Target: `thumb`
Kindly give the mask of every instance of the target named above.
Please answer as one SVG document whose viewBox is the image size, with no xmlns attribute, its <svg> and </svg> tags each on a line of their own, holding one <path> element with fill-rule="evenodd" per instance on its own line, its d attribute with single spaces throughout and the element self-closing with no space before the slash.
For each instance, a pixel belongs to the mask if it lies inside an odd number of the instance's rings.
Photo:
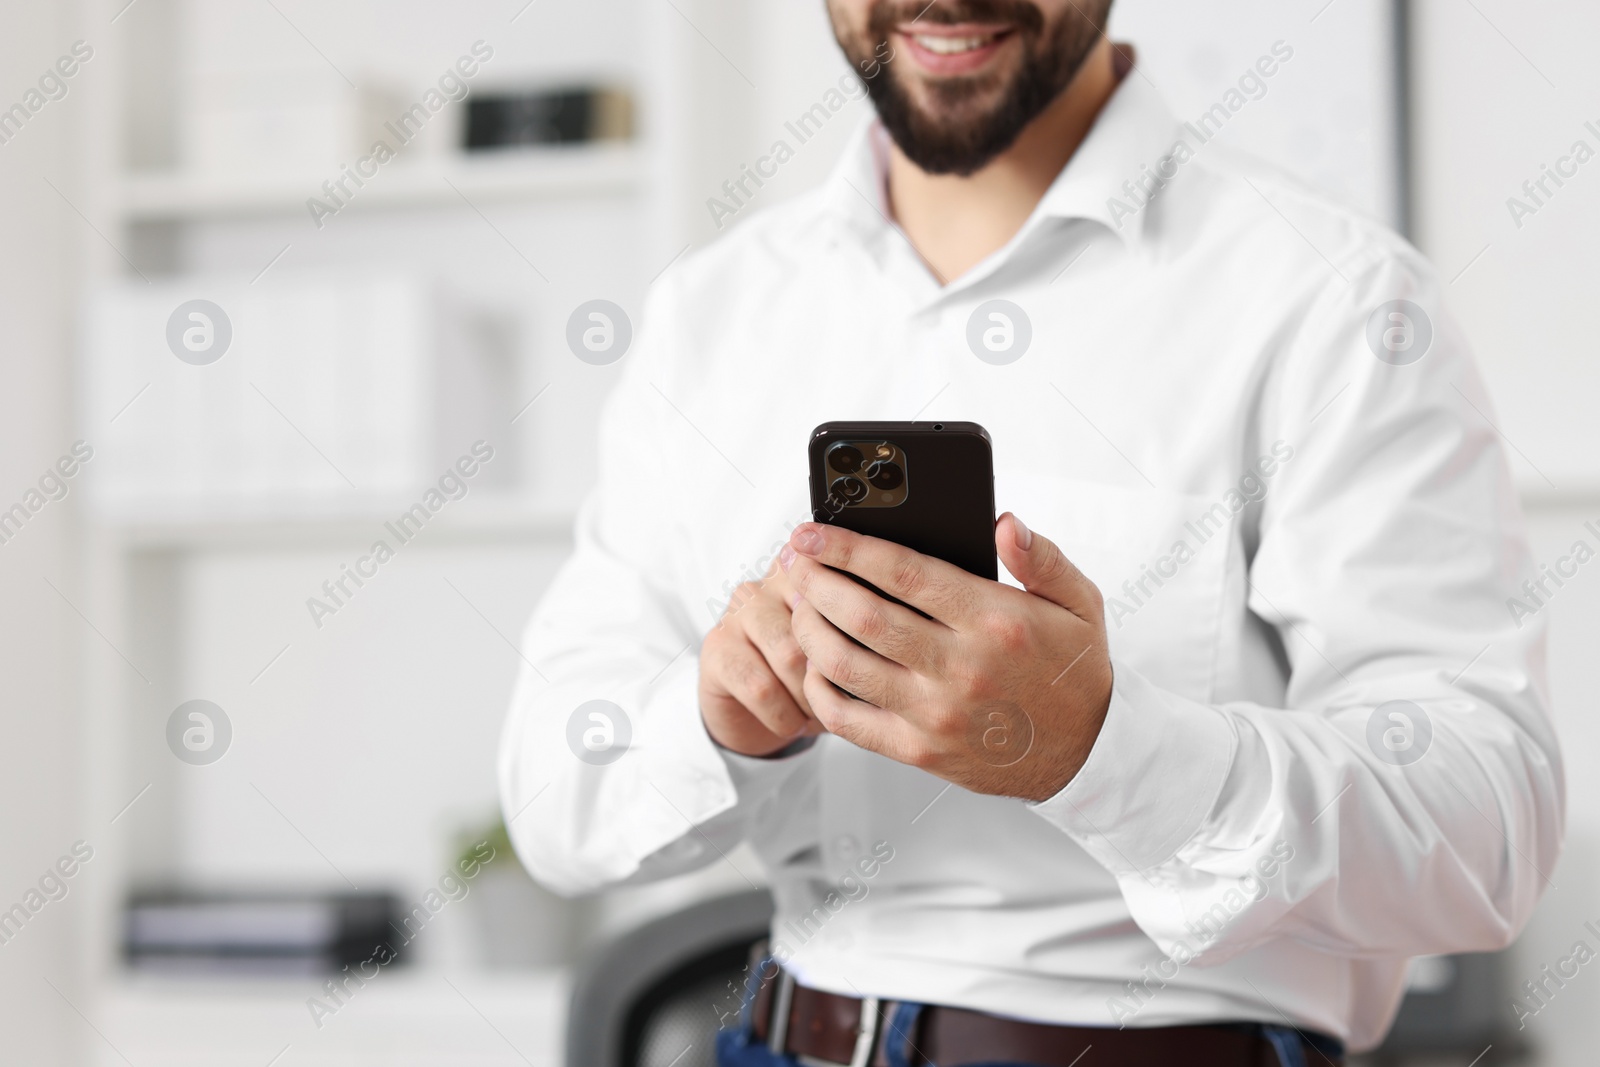
<svg viewBox="0 0 1600 1067">
<path fill-rule="evenodd" d="M 1058 605 L 1089 622 L 1099 624 L 1104 616 L 1100 591 L 1065 555 L 1059 547 L 1045 537 L 1035 534 L 1013 513 L 1007 511 L 997 522 L 995 531 L 997 552 L 1001 562 L 1028 592 Z"/>
</svg>

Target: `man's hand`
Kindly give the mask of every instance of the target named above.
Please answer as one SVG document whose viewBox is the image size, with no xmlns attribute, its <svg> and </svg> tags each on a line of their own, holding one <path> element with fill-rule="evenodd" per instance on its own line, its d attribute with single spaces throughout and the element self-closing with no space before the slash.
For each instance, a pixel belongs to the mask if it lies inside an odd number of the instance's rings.
<svg viewBox="0 0 1600 1067">
<path fill-rule="evenodd" d="M 801 737 L 824 732 L 811 713 L 804 691 L 805 659 L 792 633 L 790 604 L 795 591 L 775 562 L 761 582 L 747 582 L 737 588 L 722 619 L 704 641 L 700 655 L 699 700 L 703 720 L 710 736 L 726 749 L 752 756 L 769 756 Z"/>
<path fill-rule="evenodd" d="M 793 612 L 792 631 L 808 662 L 803 691 L 816 717 L 829 731 L 861 747 L 920 768 L 974 791 L 1041 801 L 1059 792 L 1081 769 L 1105 721 L 1112 685 L 1101 594 L 1054 545 L 1008 513 L 995 525 L 999 559 L 1027 591 L 977 577 L 955 566 L 894 544 L 830 526 L 808 523 L 796 528 L 779 561 L 800 597 Z M 850 572 L 929 617 L 883 598 L 840 571 Z"/>
</svg>

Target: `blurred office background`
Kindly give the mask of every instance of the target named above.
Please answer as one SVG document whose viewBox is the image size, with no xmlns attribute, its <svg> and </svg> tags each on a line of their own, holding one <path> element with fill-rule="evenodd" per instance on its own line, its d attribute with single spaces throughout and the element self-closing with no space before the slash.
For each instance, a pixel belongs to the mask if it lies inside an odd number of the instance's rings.
<svg viewBox="0 0 1600 1067">
<path fill-rule="evenodd" d="M 675 883 L 561 903 L 524 878 L 497 838 L 493 758 L 523 620 L 565 553 L 572 510 L 592 475 L 593 417 L 619 366 L 573 354 L 568 320 L 596 299 L 635 317 L 650 280 L 718 230 L 705 202 L 780 138 L 798 151 L 729 224 L 818 183 L 869 106 L 850 102 L 802 146 L 786 128 L 845 74 L 818 0 L 465 0 L 447 5 L 407 0 L 64 0 L 0 10 L 0 108 L 0 186 L 0 509 L 23 504 L 0 547 L 1 907 L 43 901 L 0 947 L 0 1016 L 9 1062 L 113 1064 L 558 1063 L 572 966 L 613 936 L 760 875 L 747 855 Z M 1139 45 L 1142 68 L 1184 118 L 1200 115 L 1281 39 L 1295 54 L 1222 135 L 1404 230 L 1434 259 L 1489 378 L 1541 561 L 1554 561 L 1600 517 L 1593 298 L 1600 276 L 1600 162 L 1582 167 L 1519 221 L 1506 205 L 1580 139 L 1600 148 L 1599 8 L 1575 0 L 1117 0 L 1115 35 Z M 1439 1048 L 1485 1035 L 1547 1067 L 1588 1065 L 1600 1040 L 1600 977 L 1586 967 L 1519 1033 L 1509 1000 L 1600 924 L 1600 732 L 1589 716 L 1600 627 L 1600 571 L 1583 570 L 1550 601 L 1552 685 L 1570 772 L 1568 847 L 1537 919 L 1494 966 L 1487 1000 L 1440 1002 L 1418 1027 Z M 400 962 L 323 1017 L 308 1009 L 324 967 L 370 916 L 406 911 L 434 899 Z M 188 700 L 210 701 L 225 759 L 181 758 L 168 721 Z M 1482 961 L 1432 960 L 1415 969 L 1416 1003 L 1449 996 Z M 362 164 L 376 138 L 420 102 L 396 159 Z M 420 530 L 388 528 L 433 487 L 443 501 Z M 396 548 L 392 560 L 359 563 L 378 538 Z"/>
</svg>

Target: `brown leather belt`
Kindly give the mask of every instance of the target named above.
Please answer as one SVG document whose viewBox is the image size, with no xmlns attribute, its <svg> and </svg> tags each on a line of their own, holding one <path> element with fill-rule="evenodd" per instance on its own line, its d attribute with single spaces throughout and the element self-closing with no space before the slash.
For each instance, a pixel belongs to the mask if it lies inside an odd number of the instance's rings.
<svg viewBox="0 0 1600 1067">
<path fill-rule="evenodd" d="M 1033 1023 L 960 1008 L 929 1006 L 924 1009 L 909 1040 L 909 1063 L 947 1067 L 1000 1062 L 1052 1067 L 1112 1067 L 1277 1067 L 1279 1055 L 1263 1037 L 1245 1028 L 1196 1025 L 1122 1030 Z M 857 1067 L 888 1067 L 884 1039 L 896 1002 L 834 994 L 798 985 L 786 971 L 759 985 L 752 1007 L 753 1037 L 769 1048 L 806 1061 Z M 1343 1058 L 1329 1056 L 1303 1041 L 1305 1062 L 1312 1067 L 1340 1067 Z"/>
</svg>

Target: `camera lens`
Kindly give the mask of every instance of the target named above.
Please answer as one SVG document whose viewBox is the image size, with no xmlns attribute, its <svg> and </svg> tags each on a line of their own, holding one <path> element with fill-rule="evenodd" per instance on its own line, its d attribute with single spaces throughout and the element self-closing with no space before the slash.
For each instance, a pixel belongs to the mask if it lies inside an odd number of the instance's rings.
<svg viewBox="0 0 1600 1067">
<path fill-rule="evenodd" d="M 833 446 L 828 452 L 828 461 L 833 470 L 841 474 L 853 474 L 859 471 L 864 461 L 864 457 L 860 450 L 848 443 L 840 443 Z"/>
<path fill-rule="evenodd" d="M 847 476 L 835 480 L 830 487 L 830 491 L 833 496 L 848 503 L 857 503 L 864 499 L 869 493 L 867 485 L 859 478 L 852 476 Z"/>
<path fill-rule="evenodd" d="M 867 478 L 875 488 L 886 491 L 894 490 L 904 482 L 905 476 L 904 469 L 898 464 L 887 461 L 880 461 L 872 464 L 867 470 Z"/>
</svg>

